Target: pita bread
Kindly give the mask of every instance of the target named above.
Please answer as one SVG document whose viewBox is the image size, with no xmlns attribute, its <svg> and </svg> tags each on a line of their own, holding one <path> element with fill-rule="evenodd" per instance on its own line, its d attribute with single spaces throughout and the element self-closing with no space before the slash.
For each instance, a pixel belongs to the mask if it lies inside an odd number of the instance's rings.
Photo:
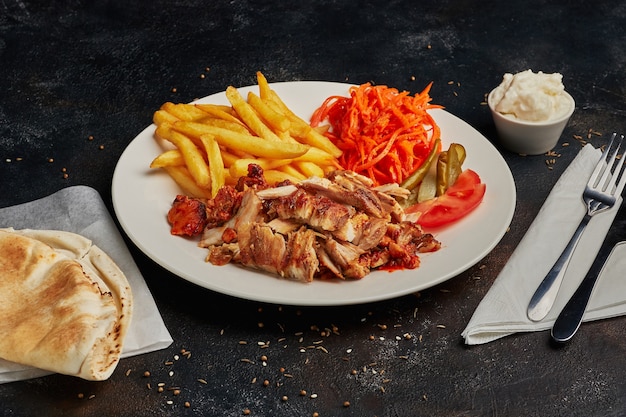
<svg viewBox="0 0 626 417">
<path fill-rule="evenodd" d="M 109 256 L 87 239 L 74 233 L 53 231 L 0 229 L 0 334 L 0 357 L 10 361 L 68 375 L 73 375 L 89 380 L 105 380 L 112 374 L 119 360 L 124 340 L 132 316 L 132 294 L 126 277 Z"/>
</svg>

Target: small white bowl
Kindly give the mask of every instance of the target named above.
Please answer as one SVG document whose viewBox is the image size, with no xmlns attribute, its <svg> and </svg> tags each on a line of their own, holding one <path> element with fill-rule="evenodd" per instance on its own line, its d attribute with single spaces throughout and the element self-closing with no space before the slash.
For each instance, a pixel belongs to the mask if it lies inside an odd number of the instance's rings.
<svg viewBox="0 0 626 417">
<path fill-rule="evenodd" d="M 563 131 L 575 109 L 575 102 L 571 95 L 566 92 L 563 93 L 570 103 L 568 111 L 562 117 L 553 120 L 537 122 L 521 120 L 506 116 L 496 111 L 491 99 L 493 91 L 488 95 L 488 103 L 498 135 L 503 146 L 509 150 L 520 154 L 529 155 L 536 155 L 543 154 L 553 149 L 557 144 Z"/>
</svg>

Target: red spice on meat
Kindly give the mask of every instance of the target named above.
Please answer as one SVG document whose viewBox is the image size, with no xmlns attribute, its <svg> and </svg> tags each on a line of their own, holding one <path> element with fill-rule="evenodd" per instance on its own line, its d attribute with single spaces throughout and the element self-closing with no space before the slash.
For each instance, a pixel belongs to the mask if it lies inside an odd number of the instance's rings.
<svg viewBox="0 0 626 417">
<path fill-rule="evenodd" d="M 202 201 L 182 195 L 177 195 L 168 213 L 167 217 L 168 221 L 171 225 L 171 234 L 176 235 L 182 235 L 193 236 L 201 233 L 206 225 L 207 221 L 206 206 Z"/>
</svg>

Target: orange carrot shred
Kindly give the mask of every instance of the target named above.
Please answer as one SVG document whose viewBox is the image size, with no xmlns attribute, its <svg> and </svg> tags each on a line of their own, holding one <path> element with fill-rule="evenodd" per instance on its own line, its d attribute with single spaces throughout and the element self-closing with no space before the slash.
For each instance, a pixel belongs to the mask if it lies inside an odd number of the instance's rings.
<svg viewBox="0 0 626 417">
<path fill-rule="evenodd" d="M 377 185 L 393 182 L 400 183 L 424 162 L 437 138 L 440 138 L 440 130 L 428 110 L 443 107 L 431 103 L 429 92 L 432 85 L 431 81 L 421 93 L 412 96 L 406 91 L 400 92 L 396 89 L 382 85 L 374 87 L 369 83 L 351 87 L 349 91 L 350 97 L 336 96 L 328 97 L 314 113 L 311 119 L 311 124 L 314 128 L 327 120 L 330 126 L 325 133 L 343 152 L 338 161 L 341 167 L 369 177 Z"/>
</svg>

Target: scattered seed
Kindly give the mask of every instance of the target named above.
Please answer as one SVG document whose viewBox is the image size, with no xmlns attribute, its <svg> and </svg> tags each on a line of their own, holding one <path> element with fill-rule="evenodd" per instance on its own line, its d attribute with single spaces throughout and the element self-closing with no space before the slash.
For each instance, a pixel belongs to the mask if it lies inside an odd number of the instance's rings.
<svg viewBox="0 0 626 417">
<path fill-rule="evenodd" d="M 318 395 L 314 393 L 315 394 L 311 394 L 310 397 L 311 399 L 315 399 L 319 396 Z"/>
<path fill-rule="evenodd" d="M 263 382 L 263 386 L 265 387 L 269 386 L 270 382 L 268 380 L 264 380 Z"/>
<path fill-rule="evenodd" d="M 149 371 L 145 371 L 143 375 L 145 377 L 149 377 L 151 375 Z"/>
<path fill-rule="evenodd" d="M 350 406 L 350 402 L 348 401 L 344 401 L 343 405 L 344 407 L 348 407 Z"/>
<path fill-rule="evenodd" d="M 96 397 L 96 395 L 94 394 L 91 395 L 87 398 L 90 400 Z"/>
<path fill-rule="evenodd" d="M 284 402 L 288 401 L 288 397 L 286 395 L 282 397 L 281 400 Z"/>
<path fill-rule="evenodd" d="M 382 330 L 386 330 L 387 328 L 388 327 L 384 324 L 378 324 L 378 327 Z"/>
<path fill-rule="evenodd" d="M 197 379 L 197 381 L 203 384 L 207 384 L 207 381 L 203 379 Z"/>
<path fill-rule="evenodd" d="M 442 329 L 444 329 L 447 327 L 444 325 L 440 324 L 435 327 Z"/>
<path fill-rule="evenodd" d="M 306 390 L 302 389 L 301 391 L 300 389 L 300 395 L 302 396 L 306 396 L 307 393 Z"/>
<path fill-rule="evenodd" d="M 157 392 L 162 393 L 164 391 L 164 387 L 160 386 L 157 388 Z"/>
<path fill-rule="evenodd" d="M 190 403 L 189 401 L 185 401 L 184 403 L 184 407 L 186 408 L 190 408 Z"/>
<path fill-rule="evenodd" d="M 172 89 L 171 87 L 171 92 L 174 93 L 178 92 L 177 91 L 177 88 L 173 87 Z"/>
<path fill-rule="evenodd" d="M 80 393 L 76 396 L 80 399 L 83 399 L 84 398 L 84 394 L 82 393 Z"/>
<path fill-rule="evenodd" d="M 99 147 L 99 150 L 103 150 L 105 148 L 104 145 L 99 145 L 98 149 Z"/>
<path fill-rule="evenodd" d="M 248 415 L 252 412 L 250 410 L 246 408 L 246 409 L 243 410 L 243 415 Z"/>
<path fill-rule="evenodd" d="M 172 405 L 173 403 L 173 401 L 169 400 L 165 402 L 167 403 L 165 404 Z"/>
<path fill-rule="evenodd" d="M 93 141 L 94 140 L 94 136 L 93 135 L 89 135 L 88 138 L 89 141 Z"/>
</svg>

